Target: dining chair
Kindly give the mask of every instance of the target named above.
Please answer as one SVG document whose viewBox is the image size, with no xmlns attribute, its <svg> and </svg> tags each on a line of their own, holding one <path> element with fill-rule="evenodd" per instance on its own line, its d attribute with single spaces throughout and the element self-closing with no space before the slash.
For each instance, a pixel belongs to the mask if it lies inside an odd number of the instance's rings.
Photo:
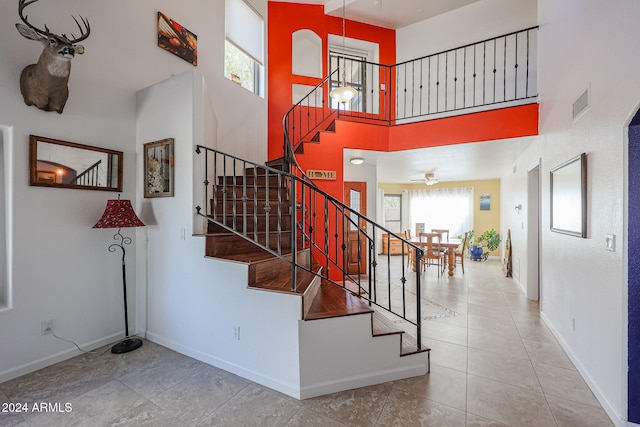
<svg viewBox="0 0 640 427">
<path fill-rule="evenodd" d="M 408 263 L 407 261 L 407 266 L 410 266 L 413 259 L 413 254 L 414 250 L 411 246 L 407 246 L 408 250 L 407 253 L 407 257 Z M 410 241 L 412 237 L 411 236 L 411 231 L 412 230 L 408 229 L 405 232 L 406 240 Z"/>
<path fill-rule="evenodd" d="M 439 239 L 437 233 L 419 233 L 420 242 L 426 242 L 427 245 L 420 263 L 422 272 L 431 265 L 437 266 L 438 276 L 444 271 L 446 250 L 442 251 L 439 244 Z"/>
<path fill-rule="evenodd" d="M 456 248 L 455 252 L 454 253 L 456 261 L 456 265 L 457 264 L 457 260 L 460 260 L 460 264 L 462 269 L 463 275 L 464 273 L 464 263 L 466 246 L 467 242 L 468 232 L 465 232 L 463 239 L 462 245 L 461 249 L 460 247 Z"/>
<path fill-rule="evenodd" d="M 445 240 L 449 240 L 449 230 L 447 229 L 432 229 L 430 230 L 434 233 L 440 233 L 442 239 L 443 238 Z"/>
</svg>

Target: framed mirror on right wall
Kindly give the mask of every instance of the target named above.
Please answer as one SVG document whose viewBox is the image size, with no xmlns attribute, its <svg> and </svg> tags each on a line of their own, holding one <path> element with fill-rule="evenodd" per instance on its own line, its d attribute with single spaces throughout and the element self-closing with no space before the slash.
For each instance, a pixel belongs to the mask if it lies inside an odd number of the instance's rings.
<svg viewBox="0 0 640 427">
<path fill-rule="evenodd" d="M 550 225 L 551 231 L 586 238 L 587 234 L 587 154 L 583 153 L 550 170 Z"/>
</svg>

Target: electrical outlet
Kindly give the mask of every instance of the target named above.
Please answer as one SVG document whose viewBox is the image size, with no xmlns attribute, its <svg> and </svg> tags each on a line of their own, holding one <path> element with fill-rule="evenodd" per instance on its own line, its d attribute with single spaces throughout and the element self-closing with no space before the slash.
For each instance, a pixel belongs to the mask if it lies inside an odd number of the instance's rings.
<svg viewBox="0 0 640 427">
<path fill-rule="evenodd" d="M 41 322 L 41 335 L 45 335 L 52 334 L 53 332 L 53 320 L 47 320 Z"/>
<path fill-rule="evenodd" d="M 576 319 L 574 318 L 572 318 L 571 323 L 573 332 L 574 331 L 576 330 Z"/>
<path fill-rule="evenodd" d="M 240 326 L 234 326 L 233 331 L 233 335 L 234 339 L 239 341 L 240 339 Z"/>
</svg>

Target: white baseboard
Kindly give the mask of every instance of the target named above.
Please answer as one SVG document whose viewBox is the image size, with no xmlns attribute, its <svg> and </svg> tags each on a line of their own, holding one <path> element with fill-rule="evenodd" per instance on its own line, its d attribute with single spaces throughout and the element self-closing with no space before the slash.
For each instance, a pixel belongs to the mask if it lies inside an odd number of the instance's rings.
<svg viewBox="0 0 640 427">
<path fill-rule="evenodd" d="M 555 337 L 565 352 L 585 381 L 613 423 L 618 427 L 623 427 L 635 425 L 635 424 L 627 422 L 626 419 L 622 419 L 620 414 L 617 414 L 613 407 L 609 402 L 605 395 L 601 392 L 589 374 L 589 373 L 581 363 L 562 336 L 542 310 L 540 316 L 544 323 L 549 329 Z"/>
<path fill-rule="evenodd" d="M 243 367 L 231 362 L 212 356 L 182 345 L 158 335 L 148 332 L 148 340 L 203 362 L 240 376 L 246 379 L 300 400 L 336 392 L 408 378 L 426 374 L 428 367 L 428 355 L 424 353 L 404 357 L 411 357 L 416 358 L 416 362 L 412 365 L 350 377 L 342 378 L 340 380 L 316 384 L 303 389 L 297 384 L 288 384 L 276 379 Z"/>
<path fill-rule="evenodd" d="M 24 364 L 8 370 L 0 372 L 0 383 L 8 381 L 21 376 L 63 361 L 82 354 L 74 345 L 69 343 L 70 348 L 52 355 L 33 361 Z M 89 351 L 115 342 L 122 338 L 123 332 L 115 334 L 85 343 L 79 344 L 80 347 Z M 53 335 L 51 339 L 56 339 Z"/>
<path fill-rule="evenodd" d="M 297 399 L 300 399 L 299 386 L 292 384 L 287 384 L 275 379 L 233 363 L 182 345 L 158 335 L 148 332 L 146 338 L 153 342 L 190 357 L 237 375 L 241 377 L 272 389 Z"/>
<path fill-rule="evenodd" d="M 342 378 L 339 380 L 328 382 L 318 383 L 311 386 L 307 386 L 300 390 L 300 399 L 305 399 L 337 392 L 363 387 L 379 384 L 386 382 L 424 375 L 428 372 L 426 359 L 423 363 L 417 363 L 414 365 L 392 369 L 368 373 L 356 376 Z"/>
</svg>

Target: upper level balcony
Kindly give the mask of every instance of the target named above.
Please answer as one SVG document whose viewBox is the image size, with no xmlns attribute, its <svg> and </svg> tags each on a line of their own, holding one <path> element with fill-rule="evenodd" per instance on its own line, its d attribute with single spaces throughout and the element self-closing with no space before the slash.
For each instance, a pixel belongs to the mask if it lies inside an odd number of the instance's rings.
<svg viewBox="0 0 640 427">
<path fill-rule="evenodd" d="M 377 64 L 346 55 L 331 55 L 331 73 L 290 110 L 284 120 L 285 136 L 296 150 L 300 148 L 302 143 L 317 137 L 317 132 L 325 129 L 338 118 L 354 121 L 385 125 L 390 127 L 537 103 L 537 43 L 538 27 L 533 27 L 394 65 Z M 355 89 L 355 95 L 348 102 L 339 102 L 329 96 L 331 91 L 344 85 Z M 404 144 L 394 142 L 390 135 L 387 147 L 378 147 L 386 151 L 409 148 Z M 499 134 L 495 138 L 504 138 L 510 135 Z"/>
</svg>

